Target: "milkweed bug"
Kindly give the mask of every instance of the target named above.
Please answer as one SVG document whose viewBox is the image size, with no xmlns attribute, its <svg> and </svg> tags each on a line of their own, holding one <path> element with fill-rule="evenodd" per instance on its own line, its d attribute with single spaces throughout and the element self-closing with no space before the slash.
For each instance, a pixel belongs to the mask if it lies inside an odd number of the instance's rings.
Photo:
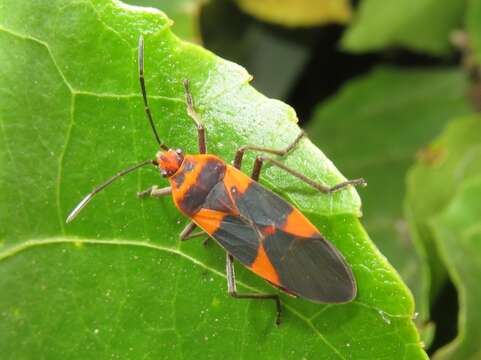
<svg viewBox="0 0 481 360">
<path fill-rule="evenodd" d="M 234 273 L 234 258 L 276 287 L 294 296 L 299 296 L 315 302 L 330 303 L 342 303 L 351 301 L 356 295 L 357 287 L 351 270 L 340 253 L 330 244 L 301 212 L 279 196 L 257 183 L 263 164 L 267 162 L 281 169 L 323 193 L 331 193 L 352 185 L 366 185 L 365 181 L 361 179 L 346 181 L 330 187 L 317 183 L 273 158 L 262 155 L 257 157 L 250 177 L 240 171 L 242 160 L 246 151 L 256 151 L 285 157 L 304 137 L 302 130 L 289 146 L 283 149 L 275 149 L 246 145 L 237 150 L 232 167 L 217 156 L 207 153 L 205 130 L 195 109 L 188 82 L 184 81 L 187 112 L 197 127 L 199 154 L 195 155 L 183 154 L 181 150 L 173 150 L 162 142 L 155 127 L 145 88 L 143 58 L 143 37 L 140 35 L 138 53 L 139 79 L 146 115 L 160 149 L 154 160 L 147 160 L 120 172 L 97 187 L 76 206 L 67 218 L 67 223 L 72 221 L 93 196 L 120 177 L 147 165 L 154 165 L 170 183 L 170 187 L 160 188 L 153 186 L 137 195 L 156 197 L 172 195 L 175 206 L 192 220 L 180 234 L 180 240 L 186 240 L 206 234 L 226 250 L 226 274 L 229 294 L 234 298 L 245 299 L 274 300 L 277 308 L 276 324 L 280 323 L 281 306 L 278 294 L 238 293 Z M 197 226 L 202 232 L 193 232 Z"/>
</svg>

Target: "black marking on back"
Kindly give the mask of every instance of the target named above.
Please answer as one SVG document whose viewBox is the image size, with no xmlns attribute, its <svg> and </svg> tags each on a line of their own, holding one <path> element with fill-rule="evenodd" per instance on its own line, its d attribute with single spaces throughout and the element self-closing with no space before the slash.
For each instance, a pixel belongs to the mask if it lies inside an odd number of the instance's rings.
<svg viewBox="0 0 481 360">
<path fill-rule="evenodd" d="M 236 208 L 228 194 L 224 184 L 222 181 L 219 181 L 212 189 L 209 193 L 202 207 L 208 209 L 215 210 L 228 213 L 232 213 Z"/>
<path fill-rule="evenodd" d="M 308 238 L 298 237 L 283 231 L 279 228 L 285 223 L 287 217 L 292 211 L 292 206 L 286 201 L 269 190 L 254 182 L 248 187 L 244 193 L 230 192 L 242 217 L 227 217 L 229 224 L 223 223 L 217 232 L 220 237 L 213 235 L 232 255 L 248 266 L 253 263 L 257 255 L 259 244 L 261 240 L 267 255 L 279 276 L 280 283 L 279 287 L 289 292 L 317 302 L 334 303 L 340 303 L 352 300 L 356 293 L 356 285 L 351 270 L 338 250 L 319 234 Z M 274 234 L 261 234 L 260 230 L 272 225 L 276 227 Z"/>
<path fill-rule="evenodd" d="M 264 227 L 275 225 L 279 226 L 285 222 L 286 217 L 292 210 L 292 206 L 281 198 L 253 181 L 242 194 L 234 185 L 230 190 L 238 211 L 241 215 L 226 215 L 217 230 L 212 235 L 228 252 L 245 265 L 250 267 L 257 257 L 260 242 L 263 238 L 261 231 Z"/>
<path fill-rule="evenodd" d="M 183 164 L 183 171 L 187 173 L 193 170 L 195 164 L 194 163 L 192 160 L 186 159 Z"/>
<path fill-rule="evenodd" d="M 180 173 L 175 175 L 173 178 L 174 181 L 178 189 L 179 188 L 182 186 L 182 185 L 185 179 L 185 174 L 184 172 L 180 172 Z"/>
<path fill-rule="evenodd" d="M 177 188 L 180 188 L 184 182 L 186 174 L 190 172 L 191 172 L 194 167 L 195 163 L 190 159 L 185 159 L 182 165 L 181 171 L 174 175 L 172 178 Z"/>
<path fill-rule="evenodd" d="M 190 186 L 190 187 L 185 193 L 184 197 L 180 199 L 179 206 L 181 210 L 189 216 L 193 216 L 203 205 L 207 197 L 216 184 L 223 180 L 225 172 L 225 163 L 216 159 L 209 159 L 205 162 L 194 166 L 202 166 L 202 168 L 196 182 Z"/>
<path fill-rule="evenodd" d="M 247 188 L 245 192 L 241 194 L 234 192 L 232 194 L 236 202 L 237 207 L 243 216 L 249 219 L 262 228 L 270 225 L 280 226 L 284 223 L 287 217 L 292 212 L 292 206 L 286 201 L 279 196 L 255 182 L 252 182 Z"/>
<path fill-rule="evenodd" d="M 256 259 L 259 246 L 259 239 L 255 229 L 244 221 L 239 216 L 233 215 L 226 215 L 223 219 L 219 227 L 212 235 L 227 251 L 242 263 L 247 266 L 250 266 Z"/>
<path fill-rule="evenodd" d="M 275 233 L 266 237 L 263 242 L 264 248 L 271 262 L 279 275 L 281 286 L 296 294 L 313 301 L 329 303 L 340 303 L 350 301 L 355 296 L 356 288 L 352 273 L 343 258 L 333 246 L 319 235 L 309 238 L 296 237 L 277 228 Z"/>
<path fill-rule="evenodd" d="M 260 242 L 263 238 L 261 231 L 264 227 L 283 224 L 287 215 L 291 212 L 292 208 L 287 202 L 270 191 L 253 181 L 242 194 L 234 185 L 230 191 L 240 215 L 226 215 L 217 230 L 212 235 L 226 250 L 246 266 L 251 266 L 257 257 Z"/>
</svg>

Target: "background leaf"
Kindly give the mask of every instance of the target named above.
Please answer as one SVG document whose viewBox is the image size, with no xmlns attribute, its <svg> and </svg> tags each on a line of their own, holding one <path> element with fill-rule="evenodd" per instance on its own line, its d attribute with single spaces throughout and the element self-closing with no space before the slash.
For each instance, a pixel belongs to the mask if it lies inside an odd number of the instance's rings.
<svg viewBox="0 0 481 360">
<path fill-rule="evenodd" d="M 403 212 L 402 205 L 405 193 L 405 175 L 416 154 L 424 144 L 438 134 L 451 117 L 469 112 L 469 107 L 464 97 L 466 82 L 464 75 L 458 70 L 450 69 L 428 70 L 407 70 L 392 68 L 378 68 L 368 75 L 351 82 L 341 90 L 337 96 L 318 107 L 308 131 L 313 142 L 325 149 L 326 153 L 336 160 L 349 178 L 364 177 L 368 182 L 368 187 L 363 192 L 363 223 L 382 252 L 399 272 L 414 295 L 420 323 L 429 319 L 429 269 L 426 265 L 424 249 L 412 242 Z"/>
<path fill-rule="evenodd" d="M 478 359 L 481 353 L 481 339 L 479 331 L 481 320 L 479 309 L 479 303 L 481 299 L 481 291 L 479 287 L 479 278 L 481 274 L 481 258 L 470 254 L 481 254 L 481 209 L 479 200 L 481 196 L 481 178 L 476 178 L 469 181 L 463 182 L 450 203 L 444 211 L 434 218 L 431 224 L 440 252 L 451 277 L 455 283 L 459 294 L 460 303 L 459 326 L 457 339 L 436 353 L 435 359 Z"/>
<path fill-rule="evenodd" d="M 429 224 L 430 220 L 447 206 L 451 200 L 458 186 L 466 179 L 481 173 L 481 167 L 476 157 L 480 155 L 479 135 L 476 131 L 478 121 L 472 118 L 470 127 L 462 123 L 453 122 L 440 138 L 435 141 L 421 153 L 418 163 L 409 170 L 407 180 L 406 212 L 413 235 L 421 242 L 428 251 L 432 282 L 431 287 L 431 298 L 435 297 L 446 278 L 445 267 L 440 259 L 432 230 Z"/>
<path fill-rule="evenodd" d="M 466 13 L 466 29 L 469 35 L 470 39 L 470 46 L 471 46 L 476 60 L 479 65 L 481 62 L 481 3 L 478 1 L 469 1 Z"/>
<path fill-rule="evenodd" d="M 206 126 L 211 151 L 231 162 L 235 149 L 246 143 L 281 148 L 293 140 L 299 132 L 294 111 L 281 102 L 265 98 L 248 84 L 250 77 L 243 68 L 223 60 L 198 47 L 178 40 L 170 31 L 171 22 L 159 12 L 128 7 L 112 1 L 35 1 L 21 2 L 2 0 L 0 8 L 0 88 L 2 92 L 0 103 L 0 238 L 4 240 L 0 252 L 0 346 L 10 358 L 64 357 L 83 359 L 122 356 L 133 358 L 214 358 L 227 353 L 233 358 L 355 358 L 426 359 L 413 323 L 413 300 L 398 276 L 374 247 L 358 221 L 361 201 L 353 189 L 324 197 L 274 169 L 268 168 L 262 181 L 303 210 L 344 255 L 353 268 L 360 289 L 357 299 L 348 305 L 325 306 L 283 296 L 284 324 L 276 329 L 272 304 L 234 300 L 227 297 L 224 273 L 224 252 L 214 245 L 204 248 L 196 241 L 179 243 L 178 233 L 187 222 L 168 199 L 139 201 L 134 193 L 153 184 L 166 184 L 153 169 L 145 169 L 120 181 L 98 196 L 75 223 L 64 226 L 65 215 L 93 186 L 124 167 L 153 156 L 156 147 L 144 116 L 137 78 L 137 38 L 142 32 L 146 40 L 146 76 L 152 109 L 162 137 L 171 145 L 193 153 L 196 149 L 195 129 L 186 115 L 181 82 L 190 78 L 197 107 Z M 285 162 L 318 181 L 333 185 L 344 179 L 329 160 L 306 139 Z M 238 267 L 239 290 L 274 291 L 269 285 L 242 267 Z M 252 165 L 253 156 L 249 156 L 245 169 Z"/>
<path fill-rule="evenodd" d="M 438 55 L 445 53 L 450 49 L 449 38 L 450 32 L 461 25 L 466 4 L 466 0 L 446 0 L 442 1 L 432 0 L 362 0 L 355 14 L 352 26 L 346 32 L 342 42 L 343 47 L 349 51 L 358 52 L 375 51 L 386 47 L 399 46 L 422 52 Z"/>
<path fill-rule="evenodd" d="M 242 9 L 248 13 L 266 21 L 288 26 L 310 26 L 328 23 L 345 23 L 349 21 L 351 17 L 351 8 L 349 0 L 265 0 L 261 1 L 253 0 L 237 0 L 237 2 Z"/>
<path fill-rule="evenodd" d="M 476 287 L 470 286 L 470 282 L 479 279 L 479 271 L 476 267 L 479 260 L 479 253 L 474 248 L 477 237 L 473 229 L 477 220 L 475 207 L 479 202 L 479 197 L 473 197 L 467 202 L 467 197 L 478 193 L 464 185 L 473 178 L 477 179 L 481 174 L 479 159 L 481 152 L 481 122 L 478 116 L 472 116 L 452 122 L 441 136 L 426 149 L 415 166 L 409 171 L 407 205 L 413 231 L 430 251 L 432 269 L 443 269 L 447 268 L 458 290 L 460 299 L 459 330 L 458 339 L 439 352 L 439 357 L 443 359 L 475 359 L 474 353 L 479 345 L 477 338 L 478 331 L 474 329 L 479 323 L 471 312 L 473 301 L 479 301 Z M 459 241 L 459 249 L 454 248 Z M 471 205 L 472 200 L 476 205 Z M 443 279 L 438 279 L 438 284 Z"/>
</svg>

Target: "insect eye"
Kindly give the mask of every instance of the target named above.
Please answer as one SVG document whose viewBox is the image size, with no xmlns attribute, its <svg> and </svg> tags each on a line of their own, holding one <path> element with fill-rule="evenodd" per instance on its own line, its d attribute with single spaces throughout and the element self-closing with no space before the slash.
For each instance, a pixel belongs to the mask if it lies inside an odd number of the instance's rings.
<svg viewBox="0 0 481 360">
<path fill-rule="evenodd" d="M 176 149 L 176 153 L 178 154 L 182 154 L 182 150 L 180 149 Z"/>
</svg>

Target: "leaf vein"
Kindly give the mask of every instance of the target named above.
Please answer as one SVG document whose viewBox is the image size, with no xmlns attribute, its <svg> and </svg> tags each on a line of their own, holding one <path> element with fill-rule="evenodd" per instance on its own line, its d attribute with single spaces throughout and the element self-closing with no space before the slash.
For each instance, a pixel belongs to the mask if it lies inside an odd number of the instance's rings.
<svg viewBox="0 0 481 360">
<path fill-rule="evenodd" d="M 60 76 L 70 91 L 73 93 L 73 88 L 69 82 L 67 80 L 64 74 L 57 63 L 49 46 L 48 43 L 45 42 L 32 36 L 18 33 L 9 29 L 3 28 L 5 27 L 0 26 L 0 31 L 2 31 L 8 34 L 21 39 L 31 41 L 41 45 L 41 46 L 45 47 L 52 61 Z"/>
<path fill-rule="evenodd" d="M 4 260 L 15 255 L 32 248 L 41 246 L 57 244 L 81 244 L 104 245 L 129 246 L 150 248 L 179 256 L 190 261 L 196 265 L 205 269 L 222 278 L 226 278 L 225 274 L 176 249 L 142 241 L 128 240 L 94 240 L 82 239 L 71 237 L 73 238 L 52 238 L 45 240 L 29 240 L 15 246 L 13 246 L 0 253 L 0 261 Z M 323 342 L 341 359 L 345 360 L 345 358 L 326 338 L 313 324 L 310 320 L 290 306 L 283 304 L 284 308 L 292 313 L 305 322 L 314 333 Z M 250 285 L 237 281 L 239 285 L 255 292 L 260 292 L 262 291 Z"/>
</svg>

